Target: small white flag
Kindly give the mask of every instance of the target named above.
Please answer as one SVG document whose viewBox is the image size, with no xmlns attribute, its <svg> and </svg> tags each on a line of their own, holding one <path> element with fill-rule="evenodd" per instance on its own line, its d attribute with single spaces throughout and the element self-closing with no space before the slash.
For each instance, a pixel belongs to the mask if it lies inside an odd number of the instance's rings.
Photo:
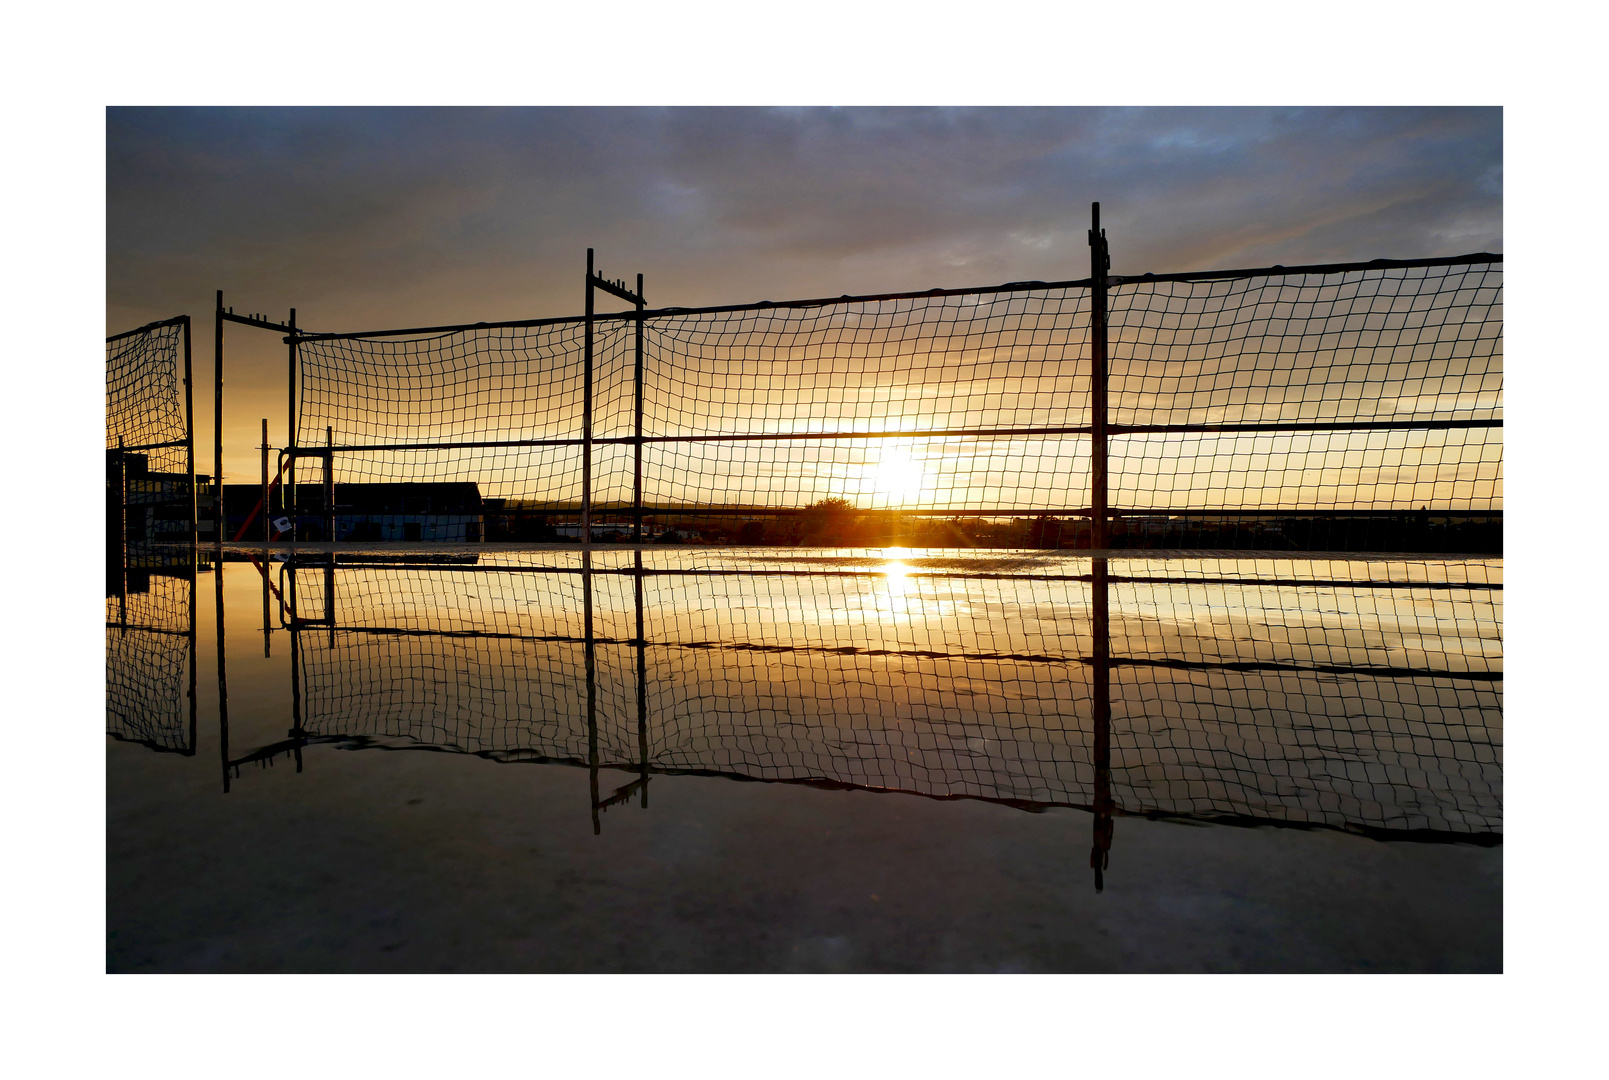
<svg viewBox="0 0 1609 1080">
<path fill-rule="evenodd" d="M 291 531 L 292 523 L 288 517 L 281 516 L 277 518 L 273 519 L 272 523 L 275 530 L 281 533 Z"/>
</svg>

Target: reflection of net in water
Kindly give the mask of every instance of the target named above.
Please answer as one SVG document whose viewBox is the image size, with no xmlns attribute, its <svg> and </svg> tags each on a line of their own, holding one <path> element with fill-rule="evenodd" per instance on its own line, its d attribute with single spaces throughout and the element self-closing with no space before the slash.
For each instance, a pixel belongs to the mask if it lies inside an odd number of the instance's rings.
<svg viewBox="0 0 1609 1080">
<path fill-rule="evenodd" d="M 119 739 L 141 743 L 156 749 L 188 753 L 194 749 L 193 715 L 187 704 L 193 601 L 191 581 L 183 576 L 130 573 L 138 589 L 106 598 L 107 702 L 106 731 Z"/>
<path fill-rule="evenodd" d="M 334 597 L 334 630 L 307 625 L 299 637 L 303 728 L 308 736 L 393 739 L 508 758 L 534 757 L 672 772 L 708 772 L 767 780 L 825 781 L 933 795 L 1086 806 L 1094 803 L 1091 560 L 1025 557 L 1012 572 L 980 577 L 918 555 L 874 570 L 863 560 L 754 560 L 759 574 L 690 569 L 654 552 L 641 579 L 644 647 L 637 647 L 637 587 L 627 555 L 593 556 L 599 572 L 581 575 L 575 555 L 553 555 L 554 569 L 340 567 L 297 571 L 299 616 L 323 619 L 326 587 Z M 1109 585 L 1111 794 L 1120 810 L 1465 833 L 1501 830 L 1500 588 L 1497 562 L 1126 561 L 1114 562 Z M 590 577 L 593 649 L 589 680 L 585 622 Z"/>
</svg>

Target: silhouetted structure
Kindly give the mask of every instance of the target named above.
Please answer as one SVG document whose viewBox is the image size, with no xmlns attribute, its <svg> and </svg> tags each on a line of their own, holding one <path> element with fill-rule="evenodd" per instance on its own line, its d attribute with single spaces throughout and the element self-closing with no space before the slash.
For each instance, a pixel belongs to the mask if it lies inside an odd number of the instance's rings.
<svg viewBox="0 0 1609 1080">
<path fill-rule="evenodd" d="M 327 334 L 287 326 L 291 460 L 321 470 L 325 486 L 435 477 L 473 478 L 498 511 L 480 535 L 537 540 L 589 535 L 600 518 L 629 522 L 636 542 L 697 531 L 725 543 L 853 545 L 892 535 L 911 545 L 1016 546 L 1444 551 L 1500 551 L 1502 502 L 1502 255 L 1114 276 L 1097 203 L 1090 234 L 1091 276 L 1082 279 L 696 308 L 647 309 L 640 276 L 634 290 L 586 269 L 583 317 Z M 854 515 L 822 515 L 832 498 L 856 504 Z M 597 312 L 598 290 L 630 310 Z"/>
</svg>

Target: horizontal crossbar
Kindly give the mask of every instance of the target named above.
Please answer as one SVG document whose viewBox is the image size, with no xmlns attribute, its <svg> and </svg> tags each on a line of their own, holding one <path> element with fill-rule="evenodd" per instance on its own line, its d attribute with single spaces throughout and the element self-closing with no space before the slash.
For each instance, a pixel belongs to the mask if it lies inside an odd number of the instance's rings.
<svg viewBox="0 0 1609 1080">
<path fill-rule="evenodd" d="M 864 439 L 971 438 L 1014 438 L 1092 434 L 1088 425 L 1030 428 L 899 429 L 868 431 L 787 432 L 666 436 L 629 436 L 592 438 L 591 445 L 669 444 Z M 1275 423 L 1175 425 L 1108 425 L 1109 435 L 1171 433 L 1295 433 L 1314 431 L 1432 430 L 1502 428 L 1502 419 L 1460 419 L 1454 420 L 1384 421 L 1314 421 Z M 351 453 L 574 446 L 587 445 L 586 438 L 498 440 L 410 443 L 350 444 L 331 446 L 291 447 L 286 452 L 297 457 L 320 457 L 333 453 Z"/>
<path fill-rule="evenodd" d="M 186 324 L 190 318 L 187 314 L 174 317 L 150 323 L 132 330 L 126 331 L 106 338 L 107 344 L 143 333 L 168 326 Z"/>
<path fill-rule="evenodd" d="M 190 440 L 184 439 L 158 443 L 148 444 L 128 445 L 116 447 L 107 447 L 106 452 L 110 454 L 123 453 L 129 453 L 148 450 L 171 448 L 182 448 L 190 446 Z"/>
<path fill-rule="evenodd" d="M 594 273 L 588 280 L 590 285 L 635 305 L 642 305 L 646 303 L 643 297 L 627 289 L 621 284 L 612 281 Z"/>
<path fill-rule="evenodd" d="M 288 323 L 276 323 L 248 316 L 238 315 L 226 310 L 220 310 L 215 313 L 222 320 L 269 330 L 288 333 L 295 333 L 294 328 Z"/>
</svg>

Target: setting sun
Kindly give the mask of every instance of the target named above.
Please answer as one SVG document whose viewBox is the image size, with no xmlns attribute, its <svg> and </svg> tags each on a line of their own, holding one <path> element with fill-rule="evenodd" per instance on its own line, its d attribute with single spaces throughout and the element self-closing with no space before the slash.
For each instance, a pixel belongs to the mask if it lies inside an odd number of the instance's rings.
<svg viewBox="0 0 1609 1080">
<path fill-rule="evenodd" d="M 920 495 L 925 480 L 923 465 L 907 449 L 900 447 L 889 447 L 884 449 L 878 462 L 869 470 L 868 477 L 872 491 L 897 502 L 914 500 Z"/>
</svg>

